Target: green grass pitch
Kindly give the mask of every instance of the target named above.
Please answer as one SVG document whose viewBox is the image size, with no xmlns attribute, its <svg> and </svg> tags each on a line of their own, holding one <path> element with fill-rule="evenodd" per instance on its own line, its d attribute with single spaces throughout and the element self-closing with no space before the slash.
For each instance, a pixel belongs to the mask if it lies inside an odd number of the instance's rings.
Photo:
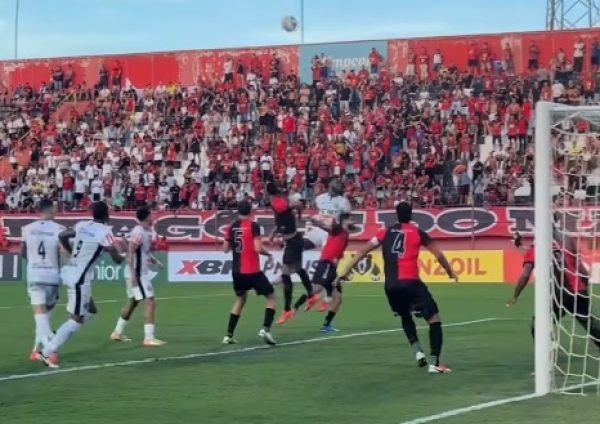
<svg viewBox="0 0 600 424">
<path fill-rule="evenodd" d="M 152 349 L 140 347 L 142 332 L 141 315 L 137 315 L 127 329 L 133 343 L 115 344 L 108 340 L 123 301 L 124 288 L 108 283 L 94 286 L 94 297 L 100 302 L 98 317 L 83 328 L 61 352 L 61 369 L 196 354 L 191 357 L 74 371 L 53 375 L 37 375 L 46 371 L 41 365 L 27 362 L 32 342 L 33 321 L 23 285 L 1 284 L 0 294 L 0 424 L 77 423 L 230 423 L 261 424 L 322 422 L 332 424 L 365 423 L 396 424 L 458 408 L 532 392 L 533 345 L 528 331 L 532 307 L 531 288 L 515 308 L 507 311 L 505 304 L 513 289 L 504 285 L 434 285 L 430 287 L 440 305 L 445 327 L 444 359 L 455 371 L 450 375 L 432 376 L 417 368 L 411 351 L 401 331 L 399 320 L 390 314 L 381 285 L 346 285 L 344 304 L 335 322 L 341 331 L 332 337 L 317 332 L 324 316 L 316 312 L 302 313 L 284 327 L 275 326 L 274 335 L 282 346 L 223 354 L 230 350 L 262 346 L 257 336 L 265 301 L 252 295 L 237 330 L 238 347 L 220 345 L 233 296 L 229 284 L 157 284 L 158 308 L 158 336 L 169 343 L 164 347 Z M 597 396 L 558 395 L 497 407 L 440 420 L 445 423 L 551 423 L 596 422 L 598 415 Z M 64 306 L 59 306 L 52 321 L 56 327 L 66 316 Z M 422 346 L 428 346 L 427 331 L 420 320 Z M 1 380 L 8 375 L 31 374 L 25 379 Z"/>
</svg>

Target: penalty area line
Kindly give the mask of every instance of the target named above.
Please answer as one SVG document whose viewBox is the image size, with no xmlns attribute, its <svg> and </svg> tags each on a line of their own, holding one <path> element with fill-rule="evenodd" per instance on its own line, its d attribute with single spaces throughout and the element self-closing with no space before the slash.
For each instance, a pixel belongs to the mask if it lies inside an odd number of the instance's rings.
<svg viewBox="0 0 600 424">
<path fill-rule="evenodd" d="M 316 338 L 304 339 L 281 343 L 274 347 L 266 345 L 258 345 L 240 349 L 189 354 L 177 356 L 145 358 L 145 359 L 79 366 L 38 372 L 34 373 L 0 376 L 0 382 L 33 378 L 84 371 L 96 370 L 110 368 L 140 365 L 149 363 L 196 359 L 230 355 L 257 351 L 267 349 L 276 349 L 282 347 L 299 345 L 354 338 L 358 337 L 394 333 L 404 331 L 400 328 L 393 329 L 359 332 L 340 335 L 318 337 Z M 459 327 L 495 321 L 499 318 L 491 317 L 488 318 L 444 324 L 444 328 L 453 327 Z M 418 327 L 421 329 L 426 327 Z"/>
</svg>

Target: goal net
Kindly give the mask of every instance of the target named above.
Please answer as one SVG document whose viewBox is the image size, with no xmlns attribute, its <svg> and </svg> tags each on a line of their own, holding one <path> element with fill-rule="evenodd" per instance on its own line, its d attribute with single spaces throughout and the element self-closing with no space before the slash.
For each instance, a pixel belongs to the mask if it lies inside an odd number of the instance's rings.
<svg viewBox="0 0 600 424">
<path fill-rule="evenodd" d="M 536 111 L 535 160 L 535 265 L 536 275 L 535 366 L 536 393 L 543 394 L 553 391 L 581 394 L 600 394 L 600 285 L 596 285 L 600 279 L 600 107 L 585 106 L 575 107 L 544 102 L 539 102 Z"/>
</svg>

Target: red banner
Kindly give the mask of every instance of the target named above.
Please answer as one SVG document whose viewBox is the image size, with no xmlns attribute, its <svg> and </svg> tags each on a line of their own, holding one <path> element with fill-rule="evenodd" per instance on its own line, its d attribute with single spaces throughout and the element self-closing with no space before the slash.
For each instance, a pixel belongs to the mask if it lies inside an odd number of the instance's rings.
<svg viewBox="0 0 600 424">
<path fill-rule="evenodd" d="M 235 72 L 238 63 L 242 63 L 246 72 L 252 67 L 261 69 L 263 78 L 268 78 L 270 61 L 274 53 L 280 62 L 279 70 L 282 76 L 298 72 L 299 64 L 298 47 L 281 47 L 226 50 L 212 50 L 163 53 L 135 54 L 30 60 L 0 62 L 0 81 L 13 88 L 21 84 L 29 83 L 36 88 L 43 82 L 47 84 L 51 79 L 51 71 L 59 65 L 65 70 L 68 65 L 72 65 L 75 85 L 85 82 L 90 88 L 99 82 L 99 72 L 103 64 L 110 74 L 114 68 L 120 68 L 122 72 L 122 85 L 129 84 L 137 89 L 149 85 L 157 86 L 161 83 L 168 84 L 169 82 L 178 83 L 185 87 L 195 85 L 200 81 L 213 83 L 215 79 L 224 80 L 224 63 L 227 58 L 233 59 Z"/>
<path fill-rule="evenodd" d="M 529 207 L 495 207 L 493 208 L 467 208 L 421 209 L 414 211 L 413 220 L 434 238 L 441 240 L 456 240 L 472 238 L 509 238 L 517 231 L 525 236 L 533 234 L 534 224 L 534 209 Z M 233 211 L 220 211 L 218 212 L 155 212 L 155 229 L 159 236 L 164 236 L 170 243 L 215 243 L 222 239 L 225 229 L 237 216 Z M 358 210 L 353 212 L 353 218 L 359 227 L 352 235 L 353 241 L 370 240 L 381 227 L 395 222 L 395 210 Z M 600 234 L 600 208 L 573 209 L 565 210 L 564 226 L 568 233 L 585 235 Z M 22 227 L 35 219 L 35 215 L 27 214 L 4 214 L 0 219 L 0 224 L 5 228 L 8 239 L 14 241 L 20 240 Z M 131 212 L 117 212 L 112 214 L 110 223 L 116 236 L 126 236 L 136 223 L 135 214 Z M 257 211 L 254 218 L 264 228 L 264 234 L 270 234 L 274 224 L 272 211 Z M 57 220 L 68 227 L 83 219 L 89 219 L 89 215 L 75 213 L 58 215 Z M 313 215 L 314 211 L 304 212 L 305 217 Z M 304 224 L 300 222 L 298 226 L 302 229 Z"/>
<path fill-rule="evenodd" d="M 417 67 L 416 71 L 418 74 L 418 58 L 424 48 L 430 62 L 435 51 L 439 49 L 444 59 L 444 65 L 448 67 L 455 66 L 461 69 L 467 69 L 471 42 L 477 52 L 481 52 L 484 43 L 488 44 L 492 61 L 501 61 L 505 58 L 503 50 L 508 42 L 512 52 L 515 72 L 519 74 L 527 71 L 529 56 L 529 47 L 533 41 L 539 48 L 539 67 L 549 69 L 551 59 L 556 57 L 559 49 L 563 50 L 567 58 L 572 59 L 575 41 L 580 35 L 586 46 L 586 52 L 591 51 L 591 41 L 598 36 L 598 30 L 588 30 L 517 33 L 511 33 L 487 35 L 479 35 L 423 38 L 407 40 L 389 40 L 388 45 L 388 57 L 392 70 L 399 72 L 405 72 L 407 67 L 409 49 L 412 48 L 417 58 Z M 584 64 L 584 71 L 589 70 L 590 63 L 589 56 L 585 57 Z"/>
<path fill-rule="evenodd" d="M 21 84 L 30 83 L 35 89 L 43 82 L 48 83 L 51 78 L 51 71 L 57 66 L 72 65 L 75 83 L 87 82 L 88 88 L 98 83 L 100 69 L 103 64 L 109 71 L 115 68 L 122 69 L 122 84 L 129 82 L 132 86 L 140 88 L 149 84 L 155 86 L 160 83 L 177 82 L 185 86 L 195 85 L 199 80 L 210 82 L 224 78 L 224 61 L 229 57 L 234 60 L 234 75 L 239 62 L 243 63 L 246 73 L 249 68 L 261 68 L 263 78 L 268 78 L 270 59 L 274 53 L 281 62 L 280 70 L 282 75 L 299 72 L 299 46 L 284 46 L 223 50 L 203 50 L 157 53 L 114 55 L 11 61 L 0 61 L 0 81 L 13 88 Z M 527 69 L 530 42 L 535 41 L 539 48 L 539 67 L 549 68 L 550 59 L 556 56 L 559 49 L 563 49 L 567 58 L 572 59 L 574 43 L 578 36 L 582 37 L 587 47 L 583 70 L 589 70 L 589 55 L 591 39 L 598 36 L 598 30 L 516 33 L 393 40 L 388 41 L 387 57 L 392 70 L 405 72 L 409 48 L 413 48 L 417 57 L 421 52 L 421 48 L 425 48 L 430 66 L 435 49 L 441 50 L 446 65 L 455 65 L 461 69 L 466 69 L 470 42 L 474 42 L 479 50 L 487 41 L 493 60 L 503 60 L 503 47 L 508 42 L 511 46 L 516 73 L 520 73 Z"/>
</svg>

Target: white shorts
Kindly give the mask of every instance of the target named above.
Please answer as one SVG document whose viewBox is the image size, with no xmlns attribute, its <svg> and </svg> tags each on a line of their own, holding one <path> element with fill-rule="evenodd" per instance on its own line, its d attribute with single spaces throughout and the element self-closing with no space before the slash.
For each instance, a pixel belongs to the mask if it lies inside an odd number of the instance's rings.
<svg viewBox="0 0 600 424">
<path fill-rule="evenodd" d="M 85 283 L 67 287 L 67 310 L 70 314 L 75 315 L 84 316 L 94 312 L 90 312 L 90 305 L 92 302 L 92 288 L 91 283 L 85 282 Z"/>
<path fill-rule="evenodd" d="M 59 285 L 43 284 L 38 284 L 34 283 L 28 286 L 28 294 L 30 299 L 31 305 L 44 305 L 48 309 L 52 309 L 56 304 L 59 298 Z"/>
<path fill-rule="evenodd" d="M 138 301 L 145 300 L 145 299 L 154 298 L 154 291 L 151 279 L 148 275 L 142 275 L 137 286 L 133 287 L 131 284 L 130 279 L 127 283 L 127 297 L 130 299 L 134 299 Z"/>
<path fill-rule="evenodd" d="M 304 236 L 314 244 L 316 248 L 321 248 L 325 243 L 329 234 L 324 230 L 320 228 L 312 226 L 306 226 Z"/>
</svg>

